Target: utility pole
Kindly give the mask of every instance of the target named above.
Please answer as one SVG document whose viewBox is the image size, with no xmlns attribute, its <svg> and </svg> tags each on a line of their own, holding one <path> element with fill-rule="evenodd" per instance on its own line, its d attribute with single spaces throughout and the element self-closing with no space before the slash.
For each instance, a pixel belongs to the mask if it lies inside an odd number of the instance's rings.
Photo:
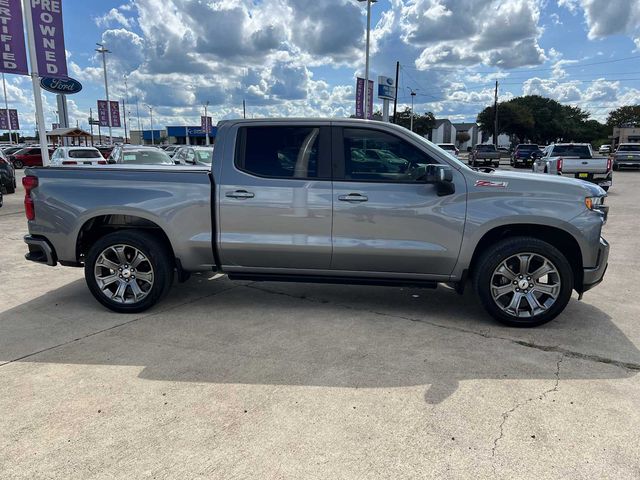
<svg viewBox="0 0 640 480">
<path fill-rule="evenodd" d="M 128 143 L 127 140 L 127 112 L 126 107 L 128 99 L 128 92 L 127 77 L 128 76 L 124 75 L 125 93 L 125 95 L 123 101 L 123 105 L 124 125 L 125 135 L 124 144 Z"/>
<path fill-rule="evenodd" d="M 111 106 L 109 97 L 108 84 L 107 72 L 106 65 L 106 53 L 112 53 L 103 46 L 105 44 L 97 43 L 95 44 L 101 48 L 94 50 L 97 52 L 102 54 L 103 66 L 104 77 L 105 89 L 107 105 L 108 118 L 109 128 L 109 139 L 110 145 L 113 145 L 112 129 Z"/>
<path fill-rule="evenodd" d="M 136 95 L 136 106 L 137 120 L 138 130 L 142 136 L 142 129 L 140 120 L 139 105 L 138 101 L 138 97 Z"/>
<path fill-rule="evenodd" d="M 243 118 L 246 119 L 246 100 L 243 99 Z"/>
<path fill-rule="evenodd" d="M 13 141 L 11 123 L 9 113 L 7 95 L 6 86 L 5 75 L 6 74 L 2 73 L 2 78 L 4 94 L 4 99 L 6 112 L 7 126 L 9 130 L 9 141 L 11 145 L 13 145 Z"/>
<path fill-rule="evenodd" d="M 497 149 L 498 145 L 498 80 L 496 80 L 495 88 L 494 107 L 494 144 Z"/>
<path fill-rule="evenodd" d="M 154 133 L 153 126 L 153 107 L 149 105 L 147 105 L 150 111 L 150 115 L 151 135 L 151 139 L 152 145 L 155 145 Z"/>
<path fill-rule="evenodd" d="M 207 110 L 208 112 L 208 107 L 210 102 L 207 100 L 204 105 L 205 128 L 206 145 L 209 146 L 210 144 L 209 133 L 210 133 L 208 117 Z"/>
<path fill-rule="evenodd" d="M 393 122 L 395 125 L 396 121 L 397 114 L 398 94 L 399 72 L 400 68 L 400 62 L 398 61 L 396 65 L 395 87 L 394 111 L 393 116 Z"/>
<path fill-rule="evenodd" d="M 414 90 L 408 87 L 407 88 L 409 89 L 411 97 L 412 104 L 411 109 L 410 125 L 410 129 L 413 133 L 414 115 L 414 101 L 415 97 L 417 94 L 417 90 Z"/>
</svg>

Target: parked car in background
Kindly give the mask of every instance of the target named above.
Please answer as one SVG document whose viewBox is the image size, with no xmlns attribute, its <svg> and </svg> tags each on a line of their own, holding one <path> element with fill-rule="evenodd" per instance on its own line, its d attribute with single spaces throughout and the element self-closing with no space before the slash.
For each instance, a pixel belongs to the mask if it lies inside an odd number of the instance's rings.
<svg viewBox="0 0 640 480">
<path fill-rule="evenodd" d="M 162 150 L 153 146 L 140 146 L 122 145 L 114 148 L 108 160 L 108 164 L 128 164 L 151 165 L 174 165 L 174 161 Z"/>
<path fill-rule="evenodd" d="M 11 146 L 3 147 L 2 150 L 5 154 L 6 156 L 11 155 L 24 148 L 25 148 L 23 144 L 22 146 Z"/>
<path fill-rule="evenodd" d="M 212 271 L 228 274 L 230 280 L 329 282 L 346 284 L 415 285 L 433 288 L 444 281 L 462 292 L 470 278 L 486 310 L 502 323 L 528 328 L 550 321 L 565 309 L 575 289 L 580 295 L 602 281 L 608 263 L 609 245 L 600 235 L 607 216 L 604 191 L 595 185 L 566 178 L 508 171 L 483 172 L 471 169 L 424 138 L 398 125 L 349 119 L 262 120 L 226 120 L 220 123 L 212 167 L 115 166 L 109 169 L 31 169 L 23 179 L 29 232 L 27 260 L 53 265 L 84 267 L 87 286 L 99 303 L 116 312 L 135 313 L 149 309 L 167 294 L 176 276 L 184 282 L 191 272 Z M 403 171 L 389 171 L 391 163 L 365 155 L 373 147 L 409 163 Z"/>
<path fill-rule="evenodd" d="M 42 166 L 43 162 L 41 154 L 41 150 L 39 146 L 33 146 L 24 148 L 9 156 L 9 159 L 17 170 L 25 167 Z M 49 156 L 51 157 L 54 151 L 53 147 L 49 147 Z"/>
<path fill-rule="evenodd" d="M 542 152 L 537 144 L 518 144 L 512 154 L 510 164 L 512 167 L 516 168 L 520 166 L 527 167 L 531 167 L 536 157 L 542 156 Z"/>
<path fill-rule="evenodd" d="M 459 149 L 454 145 L 456 144 L 448 143 L 443 143 L 441 144 L 437 144 L 437 146 L 441 148 L 446 151 L 447 151 L 456 156 L 460 155 L 459 154 Z"/>
<path fill-rule="evenodd" d="M 212 162 L 213 154 L 213 147 L 193 146 L 182 146 L 177 151 L 173 157 L 173 159 L 176 164 L 210 166 Z"/>
<path fill-rule="evenodd" d="M 64 166 L 87 165 L 106 165 L 107 161 L 102 155 L 96 147 L 75 147 L 63 146 L 56 149 L 51 158 L 51 166 Z"/>
<path fill-rule="evenodd" d="M 500 158 L 510 158 L 511 154 L 511 149 L 508 147 L 503 146 L 499 146 L 497 149 L 500 155 Z"/>
<path fill-rule="evenodd" d="M 614 171 L 622 168 L 640 168 L 640 143 L 625 143 L 619 145 L 612 157 Z"/>
<path fill-rule="evenodd" d="M 600 146 L 599 151 L 600 154 L 607 154 L 611 153 L 612 147 L 611 149 L 611 145 L 610 145 L 605 144 Z"/>
<path fill-rule="evenodd" d="M 548 146 L 543 153 L 543 157 L 539 158 L 534 162 L 532 170 L 537 173 L 567 176 L 597 184 L 607 192 L 612 185 L 612 159 L 604 157 L 594 158 L 590 144 L 583 143 L 579 144 L 567 143 L 565 144 L 556 144 Z"/>
<path fill-rule="evenodd" d="M 181 147 L 178 145 L 168 145 L 162 147 L 163 151 L 168 154 L 172 159 L 176 153 Z"/>
<path fill-rule="evenodd" d="M 15 171 L 13 166 L 4 152 L 0 151 L 0 191 L 3 191 L 9 194 L 14 193 L 16 189 Z"/>
<path fill-rule="evenodd" d="M 500 155 L 494 144 L 477 144 L 472 150 L 469 159 L 469 165 L 475 167 L 479 165 L 492 165 L 496 168 L 499 167 L 499 161 Z"/>
</svg>

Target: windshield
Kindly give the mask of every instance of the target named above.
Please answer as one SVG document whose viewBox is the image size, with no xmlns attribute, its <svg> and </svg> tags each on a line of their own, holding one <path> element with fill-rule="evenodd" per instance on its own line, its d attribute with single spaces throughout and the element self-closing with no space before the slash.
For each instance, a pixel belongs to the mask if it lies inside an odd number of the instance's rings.
<svg viewBox="0 0 640 480">
<path fill-rule="evenodd" d="M 552 151 L 552 156 L 562 156 L 577 157 L 587 159 L 592 157 L 590 149 L 585 145 L 556 145 Z"/>
<path fill-rule="evenodd" d="M 640 152 L 640 144 L 636 144 L 638 145 L 620 145 L 617 151 L 620 152 L 624 151 L 625 152 Z"/>
<path fill-rule="evenodd" d="M 520 150 L 525 150 L 525 151 L 529 150 L 534 151 L 539 149 L 539 148 L 537 144 L 525 144 L 523 145 L 518 145 L 517 149 Z"/>
<path fill-rule="evenodd" d="M 161 150 L 153 149 L 143 150 L 130 150 L 124 151 L 122 155 L 123 163 L 138 164 L 164 164 L 173 165 L 174 163 L 168 155 Z"/>
<path fill-rule="evenodd" d="M 213 151 L 211 150 L 197 150 L 196 153 L 197 157 L 197 161 L 201 163 L 211 164 L 212 162 Z"/>
<path fill-rule="evenodd" d="M 443 149 L 445 150 L 449 150 L 453 151 L 457 148 L 454 145 L 450 144 L 439 144 L 438 146 Z"/>
<path fill-rule="evenodd" d="M 84 149 L 82 150 L 69 150 L 68 155 L 69 158 L 103 158 L 99 151 L 92 149 Z"/>
<path fill-rule="evenodd" d="M 496 150 L 494 145 L 477 145 L 476 147 L 477 151 L 483 152 L 494 151 Z"/>
</svg>

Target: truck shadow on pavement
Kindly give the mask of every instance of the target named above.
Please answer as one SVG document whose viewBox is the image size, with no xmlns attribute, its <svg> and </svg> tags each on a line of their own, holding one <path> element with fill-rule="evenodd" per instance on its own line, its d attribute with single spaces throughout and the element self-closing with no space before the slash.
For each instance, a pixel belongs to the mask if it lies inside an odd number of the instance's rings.
<svg viewBox="0 0 640 480">
<path fill-rule="evenodd" d="M 81 279 L 0 314 L 0 365 L 18 362 L 121 366 L 141 366 L 139 378 L 157 381 L 199 382 L 353 388 L 390 388 L 426 385 L 425 401 L 438 404 L 457 392 L 462 381 L 487 379 L 524 380 L 624 379 L 640 372 L 640 352 L 606 313 L 586 302 L 572 301 L 564 314 L 551 323 L 535 329 L 523 330 L 502 327 L 486 315 L 471 291 L 461 297 L 445 287 L 436 291 L 378 287 L 231 282 L 225 277 L 215 281 L 199 275 L 175 287 L 167 300 L 146 314 L 119 315 L 106 311 L 92 298 Z"/>
</svg>

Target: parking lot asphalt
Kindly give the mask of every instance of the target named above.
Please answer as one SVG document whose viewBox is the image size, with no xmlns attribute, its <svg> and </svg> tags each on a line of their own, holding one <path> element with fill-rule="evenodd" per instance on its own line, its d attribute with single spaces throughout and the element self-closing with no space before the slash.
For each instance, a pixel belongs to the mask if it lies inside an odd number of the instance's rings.
<svg viewBox="0 0 640 480">
<path fill-rule="evenodd" d="M 603 235 L 611 242 L 610 266 L 604 282 L 578 302 L 576 294 L 564 314 L 547 325 L 531 330 L 507 329 L 486 316 L 470 288 L 462 297 L 443 286 L 434 291 L 400 288 L 234 282 L 212 274 L 197 276 L 174 288 L 166 301 L 145 314 L 117 315 L 102 308 L 89 294 L 79 269 L 35 265 L 24 261 L 26 224 L 21 194 L 7 195 L 0 216 L 0 479 L 205 478 L 289 479 L 320 478 L 548 479 L 640 478 L 640 297 L 639 293 L 640 171 L 616 172 L 608 201 L 612 211 Z"/>
</svg>

